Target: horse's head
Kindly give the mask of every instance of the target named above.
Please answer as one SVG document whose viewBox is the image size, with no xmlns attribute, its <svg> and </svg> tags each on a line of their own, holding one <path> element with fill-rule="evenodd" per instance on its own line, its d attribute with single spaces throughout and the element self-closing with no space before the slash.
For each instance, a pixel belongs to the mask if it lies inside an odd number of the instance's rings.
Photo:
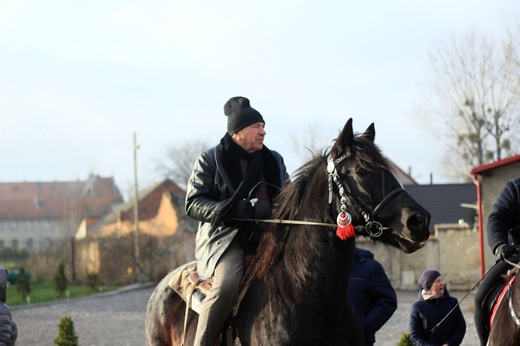
<svg viewBox="0 0 520 346">
<path fill-rule="evenodd" d="M 332 190 L 331 194 L 332 202 L 339 214 L 342 208 L 351 214 L 357 234 L 367 236 L 375 240 L 379 240 L 400 248 L 407 253 L 411 253 L 424 246 L 424 242 L 429 238 L 429 232 L 430 214 L 405 191 L 392 173 L 388 162 L 374 142 L 375 136 L 374 124 L 371 124 L 363 134 L 354 135 L 352 124 L 352 119 L 349 119 L 331 149 L 328 158 L 329 186 Z"/>
</svg>

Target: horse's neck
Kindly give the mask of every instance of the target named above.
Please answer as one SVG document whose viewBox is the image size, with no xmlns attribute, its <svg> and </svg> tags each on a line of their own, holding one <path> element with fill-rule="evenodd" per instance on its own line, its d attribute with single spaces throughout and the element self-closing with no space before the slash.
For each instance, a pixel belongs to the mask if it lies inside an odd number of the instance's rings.
<svg viewBox="0 0 520 346">
<path fill-rule="evenodd" d="M 287 243 L 283 258 L 283 270 L 287 272 L 289 277 L 299 284 L 318 288 L 333 284 L 341 291 L 347 287 L 353 257 L 354 247 L 354 240 L 340 241 L 331 238 L 325 234 L 318 234 L 313 230 L 301 230 L 298 232 L 308 232 L 304 235 L 293 232 L 292 236 Z M 332 232 L 329 230 L 318 230 L 317 232 Z M 331 286 L 326 289 L 332 290 Z"/>
</svg>

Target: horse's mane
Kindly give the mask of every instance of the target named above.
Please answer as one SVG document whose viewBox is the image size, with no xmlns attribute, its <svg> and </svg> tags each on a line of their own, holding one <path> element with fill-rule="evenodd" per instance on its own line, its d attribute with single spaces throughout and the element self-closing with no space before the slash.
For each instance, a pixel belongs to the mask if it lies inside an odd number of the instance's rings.
<svg viewBox="0 0 520 346">
<path fill-rule="evenodd" d="M 336 146 L 325 150 L 321 153 L 313 153 L 312 158 L 300 167 L 293 176 L 293 180 L 282 189 L 275 202 L 276 210 L 272 218 L 283 220 L 317 221 L 333 223 L 327 199 L 328 191 L 327 156 L 332 155 L 337 158 L 345 153 L 348 158 L 356 160 L 355 168 L 370 171 L 378 168 L 389 169 L 390 165 L 388 160 L 384 156 L 376 144 L 359 134 L 354 137 L 354 147 L 344 150 L 348 152 L 338 152 Z M 298 227 L 306 227 L 299 225 L 271 224 L 264 236 L 260 244 L 254 261 L 244 280 L 248 282 L 256 277 L 264 278 L 269 270 L 280 258 L 285 249 L 291 231 Z M 304 237 L 300 237 L 303 241 L 307 241 Z"/>
</svg>

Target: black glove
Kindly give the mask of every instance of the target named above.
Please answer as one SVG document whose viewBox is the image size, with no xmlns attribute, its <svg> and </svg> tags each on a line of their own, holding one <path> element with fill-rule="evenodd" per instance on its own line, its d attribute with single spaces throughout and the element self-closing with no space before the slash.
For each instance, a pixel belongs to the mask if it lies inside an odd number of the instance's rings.
<svg viewBox="0 0 520 346">
<path fill-rule="evenodd" d="M 213 214 L 211 218 L 210 223 L 215 226 L 219 226 L 222 223 L 229 223 L 233 218 L 231 211 L 232 205 L 229 198 L 218 203 L 213 211 Z"/>
<path fill-rule="evenodd" d="M 503 260 L 508 258 L 515 253 L 515 251 L 514 247 L 507 243 L 505 243 L 498 246 L 495 251 L 495 255 L 498 261 L 499 260 Z"/>
<path fill-rule="evenodd" d="M 244 219 L 242 220 L 250 219 L 254 218 L 254 203 L 256 203 L 256 201 L 251 202 L 250 200 L 246 199 L 241 199 L 243 200 L 239 201 L 234 209 L 233 213 L 233 217 L 237 219 Z"/>
</svg>

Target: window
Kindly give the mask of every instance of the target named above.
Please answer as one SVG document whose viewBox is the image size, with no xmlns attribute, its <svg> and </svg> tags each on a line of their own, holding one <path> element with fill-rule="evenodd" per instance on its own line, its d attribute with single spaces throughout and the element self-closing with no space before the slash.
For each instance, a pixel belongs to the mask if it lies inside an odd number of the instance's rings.
<svg viewBox="0 0 520 346">
<path fill-rule="evenodd" d="M 45 238 L 43 241 L 43 248 L 46 249 L 50 249 L 52 245 L 52 240 L 49 238 Z"/>
<path fill-rule="evenodd" d="M 5 245 L 4 244 L 4 240 L 0 239 L 0 249 L 4 249 Z"/>
<path fill-rule="evenodd" d="M 11 229 L 13 232 L 17 231 L 18 227 L 17 221 L 12 221 L 11 224 Z"/>
<path fill-rule="evenodd" d="M 11 243 L 11 247 L 14 249 L 17 249 L 18 247 L 18 239 L 12 239 Z"/>
<path fill-rule="evenodd" d="M 34 242 L 32 238 L 30 238 L 26 240 L 26 248 L 29 250 L 33 250 L 34 246 Z"/>
</svg>

